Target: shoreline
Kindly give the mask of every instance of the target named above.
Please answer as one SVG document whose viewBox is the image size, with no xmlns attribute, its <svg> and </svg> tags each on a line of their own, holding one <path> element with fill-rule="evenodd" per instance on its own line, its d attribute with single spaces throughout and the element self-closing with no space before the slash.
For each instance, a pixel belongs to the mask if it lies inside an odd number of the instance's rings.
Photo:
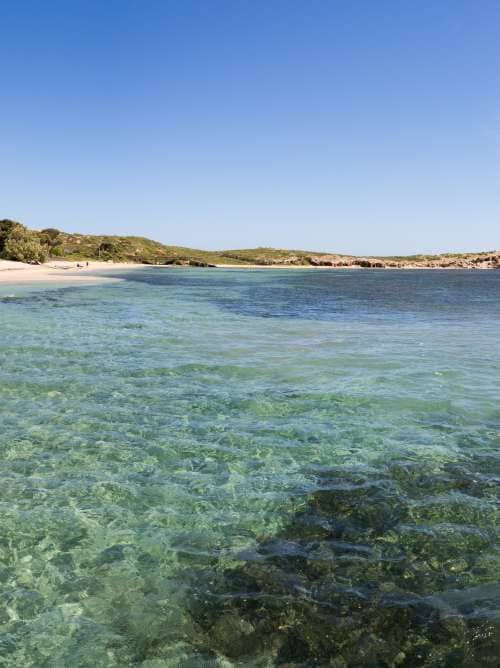
<svg viewBox="0 0 500 668">
<path fill-rule="evenodd" d="M 117 277 L 101 275 L 95 275 L 96 271 L 103 272 L 144 268 L 167 269 L 178 268 L 191 269 L 196 267 L 181 265 L 158 265 L 135 263 L 129 263 L 90 261 L 87 266 L 86 261 L 74 261 L 54 260 L 41 265 L 32 265 L 16 261 L 0 260 L 0 284 L 33 283 L 92 283 L 116 281 L 122 280 Z M 346 265 L 334 266 L 330 265 L 258 264 L 217 264 L 206 268 L 213 268 L 237 270 L 253 269 L 264 270 L 274 269 L 285 270 L 295 269 L 306 270 L 351 270 L 376 269 L 380 271 L 393 270 L 454 270 L 481 271 L 494 269 L 497 267 L 485 266 L 422 266 L 409 264 L 405 266 L 365 267 L 358 265 Z"/>
<path fill-rule="evenodd" d="M 302 264 L 303 265 L 283 264 L 271 264 L 267 265 L 263 264 L 217 264 L 213 266 L 213 268 L 228 269 L 315 269 L 324 269 L 328 270 L 335 269 L 362 269 L 362 267 L 354 265 L 348 266 L 318 266 Z"/>
<path fill-rule="evenodd" d="M 480 271 L 495 270 L 497 267 L 471 266 L 456 266 L 458 265 L 443 266 L 407 265 L 403 266 L 365 267 L 358 265 L 292 265 L 280 264 L 268 265 L 248 264 L 244 265 L 240 264 L 215 264 L 212 268 L 231 269 L 300 269 L 323 270 L 375 270 L 379 271 L 410 270 L 447 270 Z"/>
</svg>

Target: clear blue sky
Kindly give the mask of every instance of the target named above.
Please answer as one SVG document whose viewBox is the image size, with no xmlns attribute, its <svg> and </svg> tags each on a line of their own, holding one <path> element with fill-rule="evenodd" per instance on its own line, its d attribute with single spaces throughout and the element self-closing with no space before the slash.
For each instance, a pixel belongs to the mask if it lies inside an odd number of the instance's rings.
<svg viewBox="0 0 500 668">
<path fill-rule="evenodd" d="M 500 1 L 494 0 L 74 0 L 0 0 L 0 217 L 12 217 L 36 228 L 55 226 L 69 231 L 142 234 L 170 243 L 210 248 L 231 248 L 264 245 L 361 253 L 403 253 L 500 248 Z"/>
</svg>

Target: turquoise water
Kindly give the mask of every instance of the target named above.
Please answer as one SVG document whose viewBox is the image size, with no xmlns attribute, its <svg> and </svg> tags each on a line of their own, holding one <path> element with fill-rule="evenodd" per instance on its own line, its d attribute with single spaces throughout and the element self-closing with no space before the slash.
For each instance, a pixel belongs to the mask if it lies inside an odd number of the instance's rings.
<svg viewBox="0 0 500 668">
<path fill-rule="evenodd" d="M 122 282 L 50 289 L 3 286 L 0 290 L 0 665 L 8 667 L 167 666 L 498 666 L 500 653 L 500 272 L 141 269 L 122 274 Z"/>
</svg>

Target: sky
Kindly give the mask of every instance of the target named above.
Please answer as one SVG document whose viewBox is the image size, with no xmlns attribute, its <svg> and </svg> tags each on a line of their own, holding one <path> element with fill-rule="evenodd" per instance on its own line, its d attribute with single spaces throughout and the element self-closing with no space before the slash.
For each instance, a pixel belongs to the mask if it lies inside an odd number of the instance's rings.
<svg viewBox="0 0 500 668">
<path fill-rule="evenodd" d="M 33 228 L 55 227 L 71 232 L 142 235 L 168 243 L 211 249 L 268 246 L 359 254 L 402 254 L 500 249 L 500 2 L 496 0 L 127 0 L 0 0 L 0 217 L 14 218 Z"/>
</svg>

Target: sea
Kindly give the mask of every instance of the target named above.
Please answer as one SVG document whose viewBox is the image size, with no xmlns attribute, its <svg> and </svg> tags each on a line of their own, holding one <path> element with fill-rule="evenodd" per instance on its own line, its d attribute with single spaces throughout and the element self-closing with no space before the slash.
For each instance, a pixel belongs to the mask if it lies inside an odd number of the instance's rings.
<svg viewBox="0 0 500 668">
<path fill-rule="evenodd" d="M 300 269 L 208 269 L 154 267 L 114 271 L 117 281 L 79 285 L 4 285 L 0 287 L 0 666 L 7 668 L 313 667 L 498 667 L 500 663 L 500 271 Z"/>
</svg>

